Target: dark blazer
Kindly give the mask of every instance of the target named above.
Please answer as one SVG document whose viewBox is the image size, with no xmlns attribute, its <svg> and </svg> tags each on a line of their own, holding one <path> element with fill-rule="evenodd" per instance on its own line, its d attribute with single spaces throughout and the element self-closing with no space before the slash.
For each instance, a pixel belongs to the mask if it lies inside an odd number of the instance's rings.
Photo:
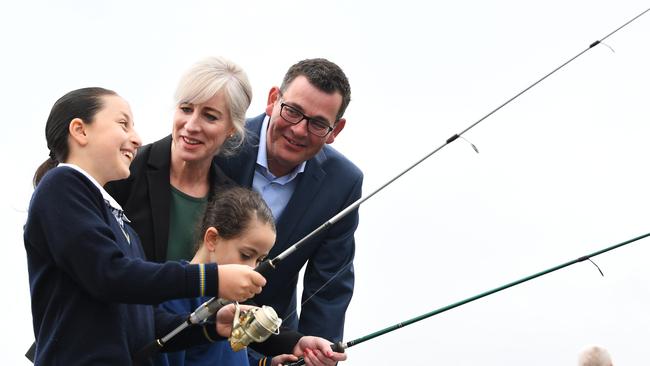
<svg viewBox="0 0 650 366">
<path fill-rule="evenodd" d="M 166 260 L 169 234 L 169 222 L 171 194 L 170 181 L 171 147 L 171 135 L 158 141 L 140 148 L 130 168 L 131 173 L 128 179 L 108 183 L 105 188 L 116 200 L 122 207 L 133 228 L 139 234 L 147 259 L 156 262 L 162 262 Z M 213 163 L 210 169 L 210 196 L 219 187 L 235 184 Z"/>
<path fill-rule="evenodd" d="M 352 265 L 355 249 L 354 233 L 358 224 L 358 210 L 354 210 L 335 224 L 318 235 L 281 262 L 273 273 L 267 277 L 267 283 L 262 293 L 253 300 L 257 303 L 272 306 L 283 319 L 283 324 L 304 334 L 319 336 L 334 341 L 342 340 L 345 314 L 353 292 L 354 274 Z M 276 242 L 269 255 L 271 259 L 291 246 L 361 197 L 363 174 L 354 164 L 327 144 L 315 157 L 307 161 L 305 171 L 297 177 L 298 181 L 296 188 L 282 215 L 276 222 L 277 232 Z M 243 186 L 251 187 L 257 158 L 260 130 L 265 114 L 247 120 L 247 138 L 240 153 L 229 158 L 217 157 L 217 163 L 228 176 Z M 307 263 L 304 279 L 303 302 L 334 276 L 333 280 L 302 306 L 299 322 L 294 312 L 297 300 L 296 289 L 299 271 Z"/>
</svg>

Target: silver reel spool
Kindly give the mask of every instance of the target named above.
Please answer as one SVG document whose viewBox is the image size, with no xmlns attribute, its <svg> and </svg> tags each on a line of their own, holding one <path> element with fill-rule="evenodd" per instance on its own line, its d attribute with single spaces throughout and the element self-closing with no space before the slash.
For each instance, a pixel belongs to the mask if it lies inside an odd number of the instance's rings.
<svg viewBox="0 0 650 366">
<path fill-rule="evenodd" d="M 234 351 L 242 350 L 252 342 L 260 343 L 269 338 L 271 334 L 279 334 L 279 328 L 282 321 L 272 307 L 264 305 L 261 307 L 255 307 L 248 310 L 241 310 L 238 303 L 235 301 L 235 315 L 231 335 L 229 339 L 231 347 Z"/>
</svg>

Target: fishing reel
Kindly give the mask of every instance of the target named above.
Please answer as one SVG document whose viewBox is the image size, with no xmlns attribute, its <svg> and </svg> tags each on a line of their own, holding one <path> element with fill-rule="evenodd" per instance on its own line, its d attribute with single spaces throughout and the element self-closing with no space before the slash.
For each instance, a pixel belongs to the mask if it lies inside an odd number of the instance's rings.
<svg viewBox="0 0 650 366">
<path fill-rule="evenodd" d="M 229 338 L 231 348 L 236 352 L 246 348 L 252 342 L 260 343 L 269 338 L 271 334 L 279 334 L 279 328 L 282 321 L 272 307 L 264 305 L 261 307 L 254 307 L 248 310 L 244 310 L 240 309 L 239 304 L 235 301 L 235 313 L 231 335 Z"/>
</svg>

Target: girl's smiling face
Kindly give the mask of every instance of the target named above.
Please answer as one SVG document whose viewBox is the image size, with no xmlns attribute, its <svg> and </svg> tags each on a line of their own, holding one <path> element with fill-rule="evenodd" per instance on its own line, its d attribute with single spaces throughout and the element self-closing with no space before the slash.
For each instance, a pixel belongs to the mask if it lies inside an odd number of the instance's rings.
<svg viewBox="0 0 650 366">
<path fill-rule="evenodd" d="M 102 185 L 110 181 L 124 179 L 130 175 L 129 167 L 135 157 L 137 148 L 141 145 L 141 140 L 135 129 L 131 110 L 129 104 L 121 97 L 117 95 L 102 96 L 103 107 L 94 117 L 92 123 L 84 123 L 84 130 L 87 140 L 87 145 L 84 150 L 85 160 L 91 163 L 89 167 L 84 168 Z"/>
</svg>

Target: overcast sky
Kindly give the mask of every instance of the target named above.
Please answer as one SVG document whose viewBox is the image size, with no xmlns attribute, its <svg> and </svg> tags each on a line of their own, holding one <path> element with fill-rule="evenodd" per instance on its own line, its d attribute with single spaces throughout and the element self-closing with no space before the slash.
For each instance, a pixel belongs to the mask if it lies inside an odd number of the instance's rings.
<svg viewBox="0 0 650 366">
<path fill-rule="evenodd" d="M 33 339 L 27 271 L 22 235 L 34 169 L 47 157 L 43 126 L 53 102 L 69 90 L 89 86 L 113 88 L 131 103 L 138 131 L 146 143 L 170 133 L 174 87 L 184 70 L 203 57 L 223 54 L 246 69 L 255 91 L 249 117 L 262 113 L 269 87 L 279 84 L 288 66 L 304 58 L 325 57 L 339 64 L 349 76 L 353 92 L 346 127 L 333 144 L 365 171 L 364 193 L 370 192 L 547 73 L 649 7 L 648 1 L 426 1 L 256 1 L 166 2 L 11 1 L 0 4 L 0 38 L 3 49 L 0 92 L 4 107 L 5 137 L 1 146 L 6 168 L 0 191 L 5 265 L 0 279 L 4 293 L 0 355 L 3 364 L 28 365 L 22 355 Z M 347 316 L 345 340 L 356 339 L 383 328 L 650 231 L 650 143 L 650 71 L 650 14 L 645 15 L 607 40 L 590 51 L 494 115 L 407 174 L 361 206 L 361 222 L 357 233 L 356 288 Z M 616 365 L 647 365 L 650 358 L 650 238 L 594 258 L 606 276 L 587 261 L 348 349 L 349 365 L 573 365 L 582 347 L 597 343 L 609 349 Z"/>
</svg>

